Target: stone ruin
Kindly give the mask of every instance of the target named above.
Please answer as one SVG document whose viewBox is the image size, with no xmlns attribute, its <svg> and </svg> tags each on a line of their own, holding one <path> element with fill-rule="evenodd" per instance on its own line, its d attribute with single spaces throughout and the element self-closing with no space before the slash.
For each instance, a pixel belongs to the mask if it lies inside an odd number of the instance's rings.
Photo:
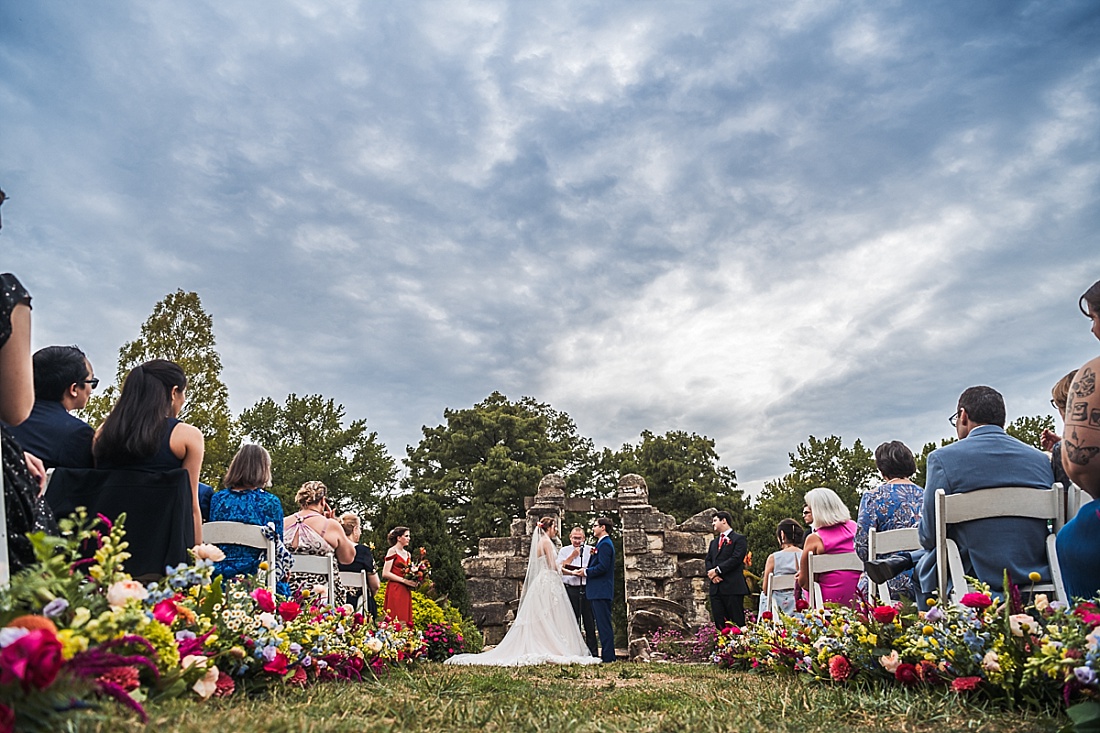
<svg viewBox="0 0 1100 733">
<path fill-rule="evenodd" d="M 711 520 L 716 509 L 707 509 L 681 523 L 650 505 L 645 478 L 632 473 L 621 477 L 615 499 L 572 498 L 565 495 L 565 481 L 557 473 L 543 476 L 535 496 L 526 500 L 526 516 L 512 521 L 509 537 L 481 538 L 478 555 L 463 560 L 474 621 L 490 645 L 500 643 L 515 615 L 526 570 L 531 533 L 542 516 L 563 517 L 566 511 L 596 515 L 618 513 L 622 537 L 624 577 L 615 578 L 624 591 L 628 624 L 627 635 L 631 659 L 648 659 L 648 635 L 659 628 L 687 632 L 709 622 L 704 557 L 713 534 Z M 562 535 L 570 529 L 562 527 Z"/>
</svg>

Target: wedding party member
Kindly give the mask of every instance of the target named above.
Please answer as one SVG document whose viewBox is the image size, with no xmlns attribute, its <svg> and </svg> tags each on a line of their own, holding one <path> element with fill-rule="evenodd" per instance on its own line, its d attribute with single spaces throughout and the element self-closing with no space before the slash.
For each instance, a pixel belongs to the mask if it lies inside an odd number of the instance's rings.
<svg viewBox="0 0 1100 733">
<path fill-rule="evenodd" d="M 345 534 L 354 545 L 355 549 L 355 559 L 350 563 L 339 563 L 339 571 L 359 573 L 365 571 L 367 579 L 368 589 L 366 600 L 367 611 L 372 618 L 377 618 L 377 606 L 374 595 L 380 586 L 380 581 L 376 572 L 374 558 L 369 547 L 358 543 L 361 537 L 361 523 L 357 514 L 351 512 L 342 514 L 339 520 Z M 353 591 L 349 589 L 347 595 L 347 602 L 355 608 L 359 603 L 360 590 Z"/>
<path fill-rule="evenodd" d="M 797 575 L 802 549 L 804 529 L 796 520 L 789 518 L 779 521 L 776 531 L 776 537 L 781 549 L 774 552 L 767 559 L 764 569 L 760 608 L 761 613 L 772 609 L 765 608 L 767 595 L 769 591 L 769 575 Z M 773 600 L 781 612 L 789 614 L 794 613 L 796 600 L 793 589 L 773 591 Z"/>
<path fill-rule="evenodd" d="M 410 554 L 407 549 L 411 539 L 411 532 L 407 527 L 399 526 L 391 530 L 388 536 L 391 546 L 385 555 L 382 578 L 387 583 L 384 595 L 382 613 L 406 626 L 413 626 L 412 601 L 411 590 L 418 585 L 415 580 L 406 576 L 412 564 Z"/>
<path fill-rule="evenodd" d="M 850 511 L 837 494 L 831 489 L 821 487 L 810 490 L 804 497 L 814 519 L 814 532 L 805 538 L 797 581 L 808 597 L 812 590 L 809 584 L 809 552 L 819 555 L 854 553 L 854 541 L 857 525 L 850 517 Z M 815 575 L 815 581 L 821 588 L 823 601 L 853 606 L 858 597 L 857 587 L 861 573 L 857 571 L 837 570 Z"/>
<path fill-rule="evenodd" d="M 866 491 L 861 497 L 857 518 L 857 529 L 854 542 L 855 551 L 866 564 L 866 571 L 875 584 L 887 582 L 892 599 L 908 598 L 915 599 L 911 572 L 916 558 L 910 553 L 897 554 L 882 560 L 868 557 L 868 539 L 871 528 L 878 532 L 917 527 L 920 520 L 924 489 L 909 479 L 916 471 L 916 462 L 911 450 L 899 440 L 881 443 L 875 450 L 874 459 L 884 483 Z M 861 578 L 859 587 L 861 592 L 866 592 L 866 578 Z M 879 569 L 886 565 L 885 574 L 879 574 Z"/>
<path fill-rule="evenodd" d="M 321 481 L 307 481 L 299 488 L 295 498 L 300 508 L 298 512 L 288 516 L 283 521 L 283 540 L 292 553 L 302 555 L 335 556 L 337 562 L 351 562 L 355 556 L 354 546 L 343 531 L 327 501 L 327 488 Z M 319 587 L 327 587 L 327 578 L 318 574 L 308 573 L 292 573 L 288 580 L 292 591 L 300 592 L 304 590 L 314 591 Z M 336 596 L 328 601 L 333 605 L 343 605 L 346 591 L 336 578 L 334 582 Z"/>
<path fill-rule="evenodd" d="M 578 571 L 587 581 L 586 596 L 591 606 L 602 651 L 601 658 L 604 663 L 611 663 L 616 661 L 614 631 L 611 612 L 614 589 L 615 548 L 610 536 L 613 526 L 612 519 L 605 517 L 600 517 L 592 524 L 593 534 L 597 541 L 596 545 L 592 549 L 588 565 Z"/>
<path fill-rule="evenodd" d="M 569 536 L 570 544 L 564 546 L 559 550 L 557 559 L 563 571 L 562 575 L 564 585 L 577 620 L 578 625 L 583 624 L 586 643 L 592 656 L 598 656 L 598 651 L 595 624 L 591 608 L 586 596 L 587 580 L 573 572 L 587 566 L 591 555 L 591 547 L 585 544 L 585 530 L 578 526 L 572 529 Z"/>
<path fill-rule="evenodd" d="M 528 566 L 515 619 L 503 640 L 493 649 L 477 654 L 459 654 L 447 659 L 444 664 L 460 665 L 518 666 L 544 664 L 598 664 L 600 659 L 589 654 L 567 599 L 565 588 L 561 580 L 562 571 L 556 559 L 557 551 L 552 539 L 558 535 L 556 521 L 551 517 L 542 517 L 534 529 L 531 541 Z M 571 574 L 583 571 L 563 571 Z"/>
<path fill-rule="evenodd" d="M 1055 432 L 1045 428 L 1041 434 L 1040 443 L 1043 450 L 1051 454 L 1051 463 L 1055 481 L 1068 489 L 1072 483 L 1067 474 L 1062 462 L 1062 436 Z M 1067 374 L 1052 387 L 1050 404 L 1056 409 L 1064 425 L 1066 420 L 1066 413 L 1070 387 L 1078 370 L 1073 370 Z"/>
<path fill-rule="evenodd" d="M 744 576 L 744 561 L 747 551 L 747 538 L 731 529 L 732 514 L 721 510 L 712 517 L 712 525 L 717 535 L 711 542 L 705 558 L 705 568 L 708 580 L 712 619 L 717 629 L 721 630 L 732 624 L 740 628 L 745 625 L 744 598 L 750 591 Z"/>
<path fill-rule="evenodd" d="M 99 381 L 94 375 L 91 364 L 81 350 L 75 346 L 50 346 L 39 350 L 33 355 L 34 386 L 34 406 L 27 420 L 11 428 L 12 433 L 23 448 L 41 459 L 45 467 L 93 468 L 92 446 L 94 431 L 88 424 L 70 412 L 84 408 Z"/>
<path fill-rule="evenodd" d="M 94 436 L 93 453 L 97 469 L 129 469 L 162 472 L 183 468 L 188 471 L 191 485 L 195 543 L 202 543 L 202 522 L 198 486 L 204 451 L 204 436 L 198 429 L 179 420 L 178 416 L 186 400 L 187 379 L 182 369 L 176 363 L 163 359 L 153 359 L 133 368 L 124 380 L 120 397 Z"/>
</svg>

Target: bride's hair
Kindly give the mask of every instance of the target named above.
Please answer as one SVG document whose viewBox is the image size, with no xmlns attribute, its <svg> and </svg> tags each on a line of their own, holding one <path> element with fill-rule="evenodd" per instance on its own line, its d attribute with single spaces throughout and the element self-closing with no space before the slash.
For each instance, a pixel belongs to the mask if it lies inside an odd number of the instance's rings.
<svg viewBox="0 0 1100 733">
<path fill-rule="evenodd" d="M 556 523 L 556 518 L 548 516 L 543 516 L 539 521 L 538 526 L 545 532 L 549 532 L 550 529 L 554 527 Z"/>
</svg>

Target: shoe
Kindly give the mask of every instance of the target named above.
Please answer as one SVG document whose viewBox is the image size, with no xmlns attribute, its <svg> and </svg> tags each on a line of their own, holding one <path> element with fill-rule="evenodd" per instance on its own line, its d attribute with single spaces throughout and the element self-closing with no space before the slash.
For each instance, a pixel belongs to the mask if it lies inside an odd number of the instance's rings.
<svg viewBox="0 0 1100 733">
<path fill-rule="evenodd" d="M 869 579 L 877 585 L 884 583 L 903 572 L 912 569 L 915 565 L 910 556 L 901 554 L 891 556 L 885 559 L 876 561 L 865 561 L 864 569 Z"/>
</svg>

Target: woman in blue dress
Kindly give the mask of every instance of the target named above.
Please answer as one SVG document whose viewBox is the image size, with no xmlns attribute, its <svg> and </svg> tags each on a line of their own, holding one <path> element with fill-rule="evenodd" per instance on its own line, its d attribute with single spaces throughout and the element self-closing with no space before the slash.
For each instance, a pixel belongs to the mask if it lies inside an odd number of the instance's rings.
<svg viewBox="0 0 1100 733">
<path fill-rule="evenodd" d="M 916 469 L 915 459 L 910 449 L 901 441 L 891 441 L 880 445 L 875 451 L 875 463 L 885 482 L 867 491 L 862 495 L 857 517 L 857 530 L 854 544 L 856 552 L 862 560 L 868 561 L 868 534 L 872 527 L 878 532 L 915 527 L 919 524 L 923 500 L 924 489 L 910 480 Z M 907 569 L 887 580 L 892 598 L 915 598 L 912 581 L 912 570 Z M 860 590 L 866 592 L 867 575 L 860 578 Z M 908 568 L 913 566 L 907 561 Z"/>
</svg>

